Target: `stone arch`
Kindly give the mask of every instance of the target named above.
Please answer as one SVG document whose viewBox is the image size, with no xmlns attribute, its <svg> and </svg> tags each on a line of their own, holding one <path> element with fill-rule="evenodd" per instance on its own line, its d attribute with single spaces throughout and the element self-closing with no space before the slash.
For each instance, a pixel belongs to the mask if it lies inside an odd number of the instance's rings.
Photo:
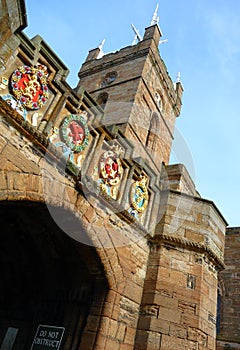
<svg viewBox="0 0 240 350">
<path fill-rule="evenodd" d="M 99 106 L 100 105 L 102 108 L 103 109 L 104 109 L 108 100 L 108 93 L 104 92 L 102 93 L 100 93 L 97 98 L 97 102 Z"/>
<path fill-rule="evenodd" d="M 79 192 L 75 189 L 75 182 L 67 181 L 60 175 L 55 173 L 54 176 L 46 176 L 43 174 L 21 173 L 12 171 L 10 172 L 0 172 L 0 203 L 3 201 L 28 201 L 34 203 L 41 203 L 46 205 L 50 211 L 52 216 L 58 223 L 61 229 L 65 230 L 70 237 L 83 243 L 95 247 L 98 254 L 103 263 L 105 273 L 109 286 L 116 288 L 116 284 L 124 282 L 125 278 L 120 268 L 118 269 L 116 278 L 116 271 L 110 262 L 110 258 L 106 252 L 111 246 L 104 247 L 104 243 L 105 235 L 100 235 L 93 227 L 91 222 L 97 209 L 84 197 L 84 194 Z M 59 213 L 58 208 L 69 211 L 74 219 L 76 225 L 72 225 L 71 222 L 65 221 L 63 216 Z M 81 222 L 83 229 L 84 235 L 79 238 L 78 222 Z M 118 253 L 113 249 L 115 255 Z M 98 241 L 98 245 L 94 244 Z"/>
<path fill-rule="evenodd" d="M 156 90 L 155 95 L 155 100 L 160 111 L 162 114 L 164 111 L 164 109 L 165 105 L 163 96 L 160 90 L 158 90 L 160 89 Z"/>
<path fill-rule="evenodd" d="M 151 118 L 151 119 L 150 123 L 146 140 L 146 147 L 147 147 L 149 151 L 153 151 L 154 152 L 156 148 L 156 145 L 160 127 L 160 123 L 158 114 L 155 112 L 154 112 Z"/>
<path fill-rule="evenodd" d="M 116 71 L 110 71 L 112 72 L 108 72 L 105 76 L 100 85 L 101 87 L 105 87 L 111 84 L 115 81 L 118 76 L 118 72 Z"/>
<path fill-rule="evenodd" d="M 106 220 L 106 226 L 100 225 L 107 231 L 99 236 L 98 227 L 93 227 L 94 216 L 99 209 L 86 199 L 80 189 L 76 190 L 76 181 L 66 173 L 61 173 L 55 166 L 41 159 L 34 163 L 34 169 L 30 168 L 33 164 L 26 161 L 24 171 L 15 170 L 12 165 L 10 170 L 10 164 L 0 172 L 0 203 L 13 203 L 23 205 L 27 202 L 37 206 L 41 204 L 56 209 L 60 213 L 59 217 L 62 218 L 61 211 L 67 210 L 70 215 L 78 221 L 80 221 L 85 235 L 85 253 L 88 249 L 94 252 L 94 259 L 89 259 L 88 254 L 84 253 L 84 263 L 88 263 L 90 276 L 94 276 L 93 280 L 97 283 L 96 294 L 90 294 L 93 301 L 89 308 L 88 316 L 84 319 L 85 327 L 79 331 L 78 349 L 85 349 L 87 345 L 89 349 L 94 349 L 97 343 L 102 338 L 98 335 L 106 335 L 110 331 L 102 326 L 105 320 L 104 315 L 109 312 L 109 308 L 115 307 L 114 300 L 121 299 L 121 294 L 124 289 L 127 278 L 122 266 L 119 262 L 119 250 L 113 246 L 105 247 L 105 240 L 108 235 L 112 235 L 115 228 L 117 233 L 117 224 L 114 229 Z M 68 344 L 75 338 L 73 332 L 65 338 L 66 349 L 76 350 L 73 346 Z M 74 300 L 76 292 L 73 289 L 73 293 L 68 293 Z M 95 243 L 91 246 L 87 244 L 87 240 Z M 59 297 L 61 300 L 66 293 L 62 293 Z M 41 168 L 45 167 L 44 171 L 38 168 L 41 163 Z M 99 245 L 94 245 L 97 240 Z M 5 335 L 0 334 L 0 339 Z M 26 344 L 29 349 L 31 344 Z M 117 234 L 114 238 L 118 239 Z M 102 269 L 98 268 L 102 265 Z"/>
<path fill-rule="evenodd" d="M 51 326 L 60 326 L 66 328 L 61 348 L 74 350 L 78 349 L 88 319 L 94 314 L 99 323 L 104 300 L 108 291 L 108 285 L 102 264 L 94 247 L 75 241 L 58 227 L 49 213 L 47 206 L 43 203 L 23 200 L 19 201 L 0 201 L 0 208 L 2 215 L 0 220 L 1 226 L 1 265 L 0 269 L 2 278 L 0 298 L 1 318 L 0 324 L 6 327 L 3 332 L 12 326 L 19 330 L 15 346 L 19 350 L 23 343 L 26 348 L 30 348 L 36 330 L 39 324 L 45 324 Z M 59 207 L 59 215 L 64 216 L 72 215 L 70 211 Z"/>
</svg>

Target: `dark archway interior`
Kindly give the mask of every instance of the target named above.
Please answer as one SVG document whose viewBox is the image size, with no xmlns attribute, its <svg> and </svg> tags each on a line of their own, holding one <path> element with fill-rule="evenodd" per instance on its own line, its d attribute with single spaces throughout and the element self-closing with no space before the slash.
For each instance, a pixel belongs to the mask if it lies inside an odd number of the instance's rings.
<svg viewBox="0 0 240 350">
<path fill-rule="evenodd" d="M 44 204 L 25 202 L 1 202 L 0 207 L 0 235 L 1 239 L 0 252 L 0 346 L 10 326 L 19 330 L 12 350 L 30 349 L 38 324 L 64 327 L 65 331 L 60 349 L 78 349 L 81 338 L 96 290 L 99 289 L 98 283 L 105 286 L 99 293 L 104 294 L 107 289 L 101 266 L 94 248 L 77 242 L 71 238 L 57 226 L 49 213 L 48 209 Z M 69 212 L 61 208 L 56 209 L 63 220 L 73 221 L 77 219 Z M 79 231 L 83 230 L 78 221 Z"/>
</svg>

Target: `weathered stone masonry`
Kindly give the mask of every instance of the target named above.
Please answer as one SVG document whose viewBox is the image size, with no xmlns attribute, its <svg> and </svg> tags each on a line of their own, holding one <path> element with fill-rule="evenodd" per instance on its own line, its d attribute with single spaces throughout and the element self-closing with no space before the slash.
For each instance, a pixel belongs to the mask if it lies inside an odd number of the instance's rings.
<svg viewBox="0 0 240 350">
<path fill-rule="evenodd" d="M 240 334 L 239 321 L 240 317 L 239 312 L 239 270 L 240 266 L 239 261 L 239 253 L 240 231 L 239 227 L 233 227 L 228 229 L 227 227 L 225 245 L 225 269 L 220 273 L 219 280 L 219 288 L 218 292 L 219 302 L 219 317 L 217 349 L 219 350 L 234 349 L 240 349 Z"/>
<path fill-rule="evenodd" d="M 146 28 L 143 40 L 136 45 L 127 47 L 115 53 L 98 58 L 99 49 L 91 50 L 79 73 L 80 81 L 75 90 L 65 82 L 69 70 L 39 35 L 30 40 L 22 31 L 26 24 L 24 0 L 1 0 L 1 59 L 0 76 L 2 84 L 0 94 L 0 202 L 2 235 L 1 275 L 4 282 L 1 287 L 0 342 L 3 342 L 10 327 L 18 330 L 13 349 L 30 348 L 39 324 L 66 328 L 60 349 L 139 349 L 215 349 L 218 272 L 223 268 L 223 253 L 226 222 L 212 201 L 200 197 L 184 165 L 168 165 L 176 118 L 181 112 L 182 83 L 173 84 L 158 51 L 161 33 L 157 25 Z M 48 94 L 40 109 L 27 108 L 24 112 L 11 88 L 13 72 L 20 74 L 23 65 L 23 75 L 30 68 L 34 79 L 35 69 L 42 74 L 46 66 Z M 72 120 L 85 130 L 86 147 L 73 147 L 68 128 Z M 103 160 L 111 156 L 118 165 L 118 176 L 105 182 L 107 171 Z M 137 183 L 145 198 L 133 205 L 132 190 Z M 135 211 L 147 200 L 145 210 Z"/>
</svg>

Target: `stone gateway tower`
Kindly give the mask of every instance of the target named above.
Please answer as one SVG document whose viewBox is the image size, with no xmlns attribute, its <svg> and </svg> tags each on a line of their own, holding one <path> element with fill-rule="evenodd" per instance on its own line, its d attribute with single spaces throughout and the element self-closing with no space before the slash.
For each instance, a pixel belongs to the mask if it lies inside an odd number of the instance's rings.
<svg viewBox="0 0 240 350">
<path fill-rule="evenodd" d="M 90 51 L 88 56 L 81 68 L 79 74 L 80 81 L 77 90 L 79 93 L 83 88 L 88 91 L 104 109 L 104 125 L 115 125 L 122 132 L 124 136 L 134 144 L 138 150 L 139 155 L 146 159 L 159 173 L 162 163 L 168 164 L 170 155 L 176 117 L 180 115 L 182 93 L 183 89 L 180 82 L 174 85 L 159 54 L 158 46 L 162 34 L 158 25 L 153 25 L 145 30 L 144 38 L 138 44 L 124 48 L 115 53 L 105 55 L 101 58 L 98 58 L 101 53 L 99 48 Z"/>
<path fill-rule="evenodd" d="M 74 90 L 65 82 L 69 70 L 39 35 L 30 40 L 22 31 L 26 27 L 25 0 L 0 0 L 1 45 L 0 50 L 0 215 L 1 224 L 0 349 L 18 350 L 31 349 L 91 350 L 95 349 L 118 350 L 216 349 L 216 330 L 218 271 L 223 269 L 223 256 L 226 222 L 212 201 L 200 197 L 185 167 L 181 164 L 169 165 L 175 122 L 180 113 L 183 89 L 180 81 L 174 84 L 168 74 L 158 49 L 161 32 L 157 23 L 147 27 L 143 39 L 136 44 L 106 55 L 102 54 L 101 47 L 90 51 L 79 72 L 79 84 Z"/>
</svg>

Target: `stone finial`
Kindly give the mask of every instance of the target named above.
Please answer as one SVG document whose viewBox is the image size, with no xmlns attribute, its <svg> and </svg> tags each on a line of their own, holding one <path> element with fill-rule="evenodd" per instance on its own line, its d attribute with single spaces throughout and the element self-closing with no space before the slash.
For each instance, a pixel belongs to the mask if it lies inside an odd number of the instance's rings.
<svg viewBox="0 0 240 350">
<path fill-rule="evenodd" d="M 158 24 L 159 22 L 158 9 L 159 5 L 157 4 L 156 8 L 153 15 L 150 26 L 152 26 Z"/>
<path fill-rule="evenodd" d="M 104 55 L 103 48 L 105 41 L 105 39 L 103 39 L 101 43 L 100 43 L 98 47 L 99 51 L 97 58 L 98 59 L 103 57 Z"/>
<path fill-rule="evenodd" d="M 181 74 L 179 71 L 176 78 L 176 83 L 180 83 L 181 81 Z"/>
<path fill-rule="evenodd" d="M 181 79 L 181 74 L 179 71 L 176 78 L 175 89 L 177 92 L 177 93 L 180 97 L 180 98 L 182 97 L 182 93 L 184 90 L 184 89 Z"/>
<path fill-rule="evenodd" d="M 135 26 L 132 24 L 131 25 L 131 26 L 135 34 L 134 40 L 132 44 L 133 45 L 138 44 L 136 43 L 142 41 L 142 38 L 140 34 L 139 35 L 139 30 L 137 30 Z"/>
<path fill-rule="evenodd" d="M 176 82 L 174 84 L 175 89 L 177 96 L 176 102 L 176 106 L 175 107 L 177 112 L 177 116 L 181 115 L 180 114 L 181 107 L 182 103 L 182 97 L 184 89 L 181 80 L 181 78 L 180 71 L 177 75 Z"/>
</svg>

